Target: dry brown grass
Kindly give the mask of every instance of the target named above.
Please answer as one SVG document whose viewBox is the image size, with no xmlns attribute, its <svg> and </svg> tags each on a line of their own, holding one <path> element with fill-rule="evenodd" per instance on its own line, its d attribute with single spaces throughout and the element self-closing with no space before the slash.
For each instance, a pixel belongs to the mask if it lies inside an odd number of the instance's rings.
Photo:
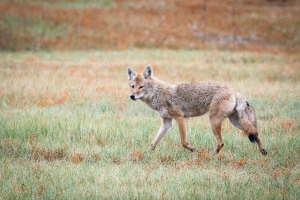
<svg viewBox="0 0 300 200">
<path fill-rule="evenodd" d="M 238 168 L 246 165 L 248 161 L 248 154 L 246 157 L 242 158 L 239 159 L 231 162 L 231 165 Z"/>
<path fill-rule="evenodd" d="M 199 151 L 198 149 L 197 153 L 196 151 L 197 158 L 187 160 L 183 162 L 177 163 L 176 161 L 175 164 L 174 163 L 176 169 L 180 170 L 180 169 L 192 166 L 196 166 L 200 167 L 203 163 L 206 163 L 210 161 L 210 157 L 207 151 L 206 152 L 202 146 Z"/>
<path fill-rule="evenodd" d="M 268 160 L 268 158 L 263 158 L 265 159 L 257 158 L 259 159 L 254 159 L 253 162 L 254 165 L 263 165 L 267 164 Z"/>
<path fill-rule="evenodd" d="M 64 159 L 65 158 L 67 154 L 66 155 L 66 150 L 65 148 L 47 149 L 46 149 L 42 147 L 37 147 L 33 146 L 31 149 L 31 159 L 38 161 L 39 160 L 44 159 L 48 161 L 52 161 Z"/>
<path fill-rule="evenodd" d="M 202 146 L 199 151 L 198 149 L 197 156 L 199 161 L 204 161 L 205 162 L 210 160 L 210 155 L 209 157 L 207 150 L 206 152 Z"/>
<path fill-rule="evenodd" d="M 295 122 L 291 120 L 285 120 L 281 122 L 281 126 L 282 128 L 286 133 L 291 132 L 295 132 L 297 128 Z"/>
<path fill-rule="evenodd" d="M 140 150 L 136 149 L 137 150 L 133 150 L 130 155 L 131 157 L 131 161 L 135 162 L 139 162 L 143 160 L 144 158 L 144 152 L 143 154 Z"/>
<path fill-rule="evenodd" d="M 83 153 L 75 152 L 71 155 L 71 162 L 75 164 L 79 164 L 84 161 L 85 157 L 85 155 Z"/>
<path fill-rule="evenodd" d="M 281 173 L 282 173 L 280 169 L 278 169 L 274 170 L 274 171 L 270 173 L 270 176 L 274 178 L 275 179 L 279 177 L 280 177 Z"/>
</svg>

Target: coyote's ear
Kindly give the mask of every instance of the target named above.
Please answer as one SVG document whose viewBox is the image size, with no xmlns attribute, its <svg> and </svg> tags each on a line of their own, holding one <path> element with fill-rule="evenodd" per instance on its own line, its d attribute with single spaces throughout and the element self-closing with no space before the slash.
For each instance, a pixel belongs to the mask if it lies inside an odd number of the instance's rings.
<svg viewBox="0 0 300 200">
<path fill-rule="evenodd" d="M 131 80 L 136 74 L 129 66 L 128 69 L 128 79 Z"/>
<path fill-rule="evenodd" d="M 144 76 L 146 79 L 152 77 L 153 76 L 153 72 L 151 67 L 152 66 L 148 65 L 143 74 L 144 74 Z"/>
</svg>

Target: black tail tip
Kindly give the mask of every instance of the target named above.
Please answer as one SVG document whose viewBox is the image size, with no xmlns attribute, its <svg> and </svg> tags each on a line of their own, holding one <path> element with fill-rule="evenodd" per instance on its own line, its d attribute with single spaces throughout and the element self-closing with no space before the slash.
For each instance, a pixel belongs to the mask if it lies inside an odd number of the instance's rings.
<svg viewBox="0 0 300 200">
<path fill-rule="evenodd" d="M 262 155 L 267 155 L 267 151 L 264 149 L 261 150 Z"/>
<path fill-rule="evenodd" d="M 248 135 L 250 142 L 252 142 L 253 143 L 257 141 L 257 133 L 251 133 Z"/>
</svg>

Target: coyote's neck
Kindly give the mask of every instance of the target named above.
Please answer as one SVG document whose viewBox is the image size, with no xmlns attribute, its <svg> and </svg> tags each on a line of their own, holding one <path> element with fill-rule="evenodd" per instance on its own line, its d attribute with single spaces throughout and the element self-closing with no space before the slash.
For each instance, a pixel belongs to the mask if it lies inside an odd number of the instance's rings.
<svg viewBox="0 0 300 200">
<path fill-rule="evenodd" d="M 160 80 L 156 78 L 152 77 L 152 93 L 145 98 L 144 99 L 140 99 L 143 101 L 154 110 L 159 110 L 159 109 L 165 98 L 167 96 L 166 92 L 170 90 L 167 89 L 170 88 L 171 84 Z"/>
<path fill-rule="evenodd" d="M 161 80 L 154 77 L 152 77 L 153 85 L 155 85 L 159 86 L 163 88 L 169 87 L 171 84 L 167 82 Z"/>
</svg>

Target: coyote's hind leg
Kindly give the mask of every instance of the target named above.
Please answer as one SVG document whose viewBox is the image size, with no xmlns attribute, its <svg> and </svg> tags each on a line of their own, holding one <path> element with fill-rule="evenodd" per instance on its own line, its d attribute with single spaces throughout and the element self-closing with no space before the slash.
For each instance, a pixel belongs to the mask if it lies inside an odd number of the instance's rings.
<svg viewBox="0 0 300 200">
<path fill-rule="evenodd" d="M 221 127 L 223 119 L 220 119 L 216 117 L 212 116 L 211 115 L 209 119 L 211 124 L 212 130 L 216 138 L 217 142 L 216 153 L 220 153 L 219 152 L 222 148 L 224 145 L 221 134 Z"/>
<path fill-rule="evenodd" d="M 217 154 L 221 150 L 224 145 L 221 134 L 221 127 L 222 123 L 227 116 L 233 111 L 235 104 L 235 97 L 230 94 L 225 96 L 221 97 L 220 96 L 213 100 L 210 106 L 209 115 L 209 119 L 211 126 L 213 132 L 216 138 L 217 142 L 216 152 Z"/>
</svg>

